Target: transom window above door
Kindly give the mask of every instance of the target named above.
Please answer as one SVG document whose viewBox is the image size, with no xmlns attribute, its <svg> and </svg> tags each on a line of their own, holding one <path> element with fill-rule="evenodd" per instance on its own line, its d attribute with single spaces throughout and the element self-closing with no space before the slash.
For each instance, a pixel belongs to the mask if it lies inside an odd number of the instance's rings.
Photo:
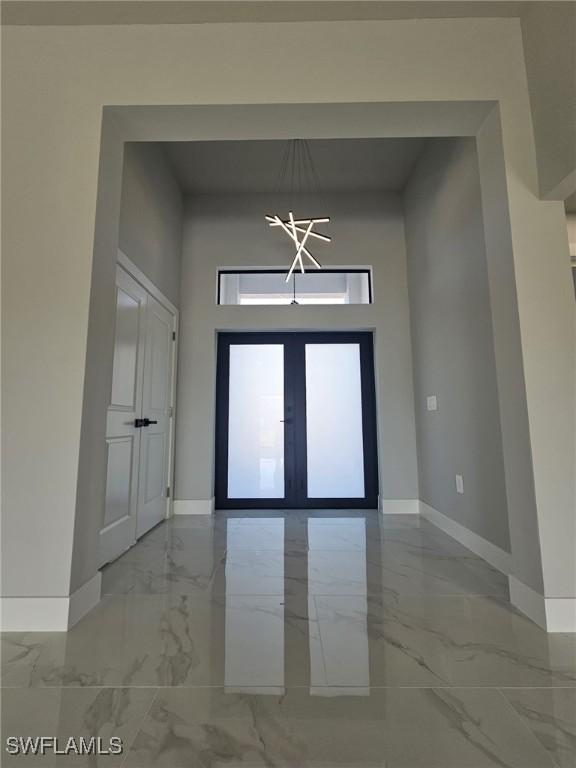
<svg viewBox="0 0 576 768">
<path fill-rule="evenodd" d="M 258 270 L 236 270 L 221 269 L 218 273 L 218 304 L 250 306 L 259 305 L 329 305 L 372 304 L 371 268 L 353 269 L 328 269 L 318 272 L 295 273 L 287 283 L 285 270 L 268 269 Z"/>
</svg>

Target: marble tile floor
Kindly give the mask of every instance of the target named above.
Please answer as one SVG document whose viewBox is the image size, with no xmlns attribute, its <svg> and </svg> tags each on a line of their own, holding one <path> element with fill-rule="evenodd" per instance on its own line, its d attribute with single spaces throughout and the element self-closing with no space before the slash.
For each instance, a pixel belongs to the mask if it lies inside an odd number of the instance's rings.
<svg viewBox="0 0 576 768">
<path fill-rule="evenodd" d="M 0 765 L 214 768 L 229 766 L 440 768 L 576 768 L 576 636 L 545 633 L 509 605 L 506 577 L 426 521 L 416 517 L 344 511 L 219 513 L 212 517 L 176 517 L 158 526 L 103 572 L 103 598 L 99 606 L 67 633 L 6 633 L 2 638 L 2 735 L 39 735 L 121 737 L 125 751 L 117 756 L 1 756 Z"/>
</svg>

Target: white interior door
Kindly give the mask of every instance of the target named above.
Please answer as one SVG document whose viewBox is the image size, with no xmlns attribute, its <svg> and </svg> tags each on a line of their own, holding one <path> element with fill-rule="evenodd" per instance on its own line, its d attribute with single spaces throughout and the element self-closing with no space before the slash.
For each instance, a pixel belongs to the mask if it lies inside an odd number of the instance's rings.
<svg viewBox="0 0 576 768">
<path fill-rule="evenodd" d="M 137 484 L 140 455 L 140 429 L 135 428 L 135 421 L 141 415 L 144 354 L 144 342 L 148 293 L 119 265 L 116 276 L 116 322 L 111 401 L 107 413 L 106 435 L 107 457 L 107 472 L 106 499 L 103 526 L 100 533 L 100 565 L 113 560 L 134 543 L 136 536 Z"/>
<path fill-rule="evenodd" d="M 146 307 L 146 326 L 142 402 L 142 417 L 145 425 L 140 429 L 140 467 L 138 485 L 138 499 L 136 539 L 141 536 L 152 527 L 166 517 L 168 500 L 170 446 L 171 442 L 171 412 L 173 373 L 173 356 L 174 352 L 173 335 L 175 324 L 175 316 L 148 293 Z"/>
</svg>

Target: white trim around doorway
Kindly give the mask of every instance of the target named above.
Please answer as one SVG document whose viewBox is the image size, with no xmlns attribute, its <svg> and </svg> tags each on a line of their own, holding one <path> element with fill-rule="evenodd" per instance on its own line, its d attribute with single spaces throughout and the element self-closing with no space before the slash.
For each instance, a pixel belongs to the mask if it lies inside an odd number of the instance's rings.
<svg viewBox="0 0 576 768">
<path fill-rule="evenodd" d="M 179 312 L 177 308 L 157 287 L 144 273 L 140 268 L 136 266 L 124 252 L 118 249 L 117 256 L 117 262 L 144 288 L 160 303 L 173 314 L 177 317 Z"/>
</svg>

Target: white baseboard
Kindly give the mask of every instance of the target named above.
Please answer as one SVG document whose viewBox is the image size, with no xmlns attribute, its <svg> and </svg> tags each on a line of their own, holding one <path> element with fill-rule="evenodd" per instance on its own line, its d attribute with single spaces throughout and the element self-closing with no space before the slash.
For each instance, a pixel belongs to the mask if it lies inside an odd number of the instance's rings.
<svg viewBox="0 0 576 768">
<path fill-rule="evenodd" d="M 510 574 L 508 578 L 509 584 L 510 598 L 510 602 L 533 621 L 541 627 L 546 629 L 546 615 L 544 597 L 540 594 Z"/>
<path fill-rule="evenodd" d="M 69 597 L 2 597 L 0 601 L 0 629 L 4 632 L 54 632 L 67 631 L 68 625 Z"/>
<path fill-rule="evenodd" d="M 420 515 L 497 569 L 508 576 L 511 603 L 538 625 L 550 633 L 576 633 L 576 598 L 560 598 L 546 597 L 512 576 L 512 555 L 500 548 L 424 502 L 418 501 Z M 383 502 L 394 505 L 400 502 Z"/>
<path fill-rule="evenodd" d="M 210 499 L 174 500 L 174 515 L 212 515 L 214 511 L 214 497 Z"/>
<path fill-rule="evenodd" d="M 555 598 L 545 597 L 513 576 L 509 576 L 510 600 L 517 608 L 549 633 L 576 633 L 576 598 Z"/>
<path fill-rule="evenodd" d="M 101 574 L 99 570 L 92 578 L 70 596 L 54 597 L 0 597 L 0 627 L 2 631 L 25 632 L 63 632 L 69 629 L 98 604 L 101 593 Z"/>
<path fill-rule="evenodd" d="M 100 571 L 96 571 L 98 572 L 87 582 L 73 593 L 69 599 L 68 628 L 73 626 L 99 603 L 101 595 L 101 583 L 102 575 Z"/>
<path fill-rule="evenodd" d="M 419 504 L 421 516 L 428 520 L 474 553 L 485 560 L 498 570 L 507 575 L 511 573 L 512 567 L 511 554 L 505 551 L 424 502 L 420 501 Z"/>
<path fill-rule="evenodd" d="M 545 598 L 546 628 L 549 633 L 576 633 L 576 598 L 550 598 Z"/>
<path fill-rule="evenodd" d="M 397 500 L 385 499 L 380 499 L 380 507 L 382 514 L 388 515 L 411 514 L 419 514 L 419 501 L 416 499 L 401 499 Z"/>
</svg>

